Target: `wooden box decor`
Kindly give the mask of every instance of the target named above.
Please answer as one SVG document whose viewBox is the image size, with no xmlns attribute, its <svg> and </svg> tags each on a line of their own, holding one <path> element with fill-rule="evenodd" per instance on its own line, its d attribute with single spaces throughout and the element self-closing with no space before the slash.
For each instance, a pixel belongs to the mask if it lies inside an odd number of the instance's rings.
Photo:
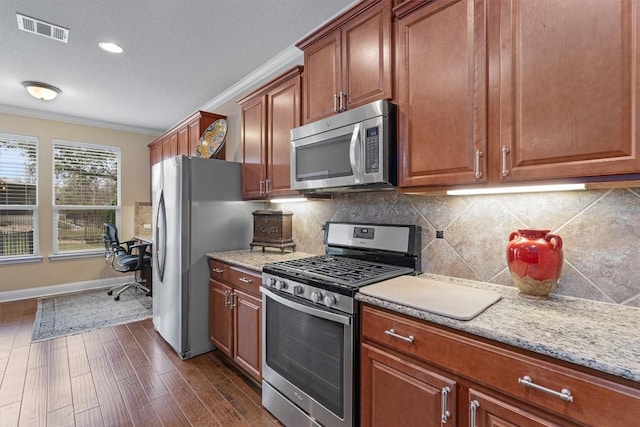
<svg viewBox="0 0 640 427">
<path fill-rule="evenodd" d="M 286 248 L 290 248 L 295 252 L 295 245 L 292 239 L 292 217 L 293 213 L 289 211 L 268 209 L 264 210 L 257 210 L 252 212 L 254 227 L 253 240 L 250 244 L 251 250 L 255 246 L 261 246 L 264 253 L 265 247 L 270 247 L 279 248 L 283 253 Z"/>
</svg>

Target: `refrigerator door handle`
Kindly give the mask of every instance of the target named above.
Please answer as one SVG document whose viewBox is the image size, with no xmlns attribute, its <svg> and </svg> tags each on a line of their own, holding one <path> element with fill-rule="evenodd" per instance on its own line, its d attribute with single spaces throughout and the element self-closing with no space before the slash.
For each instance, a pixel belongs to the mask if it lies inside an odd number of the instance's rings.
<svg viewBox="0 0 640 427">
<path fill-rule="evenodd" d="M 156 237 L 159 237 L 157 242 L 154 242 L 155 250 L 155 262 L 160 281 L 163 281 L 164 273 L 166 262 L 166 241 L 167 237 L 166 208 L 164 198 L 164 192 L 162 189 L 159 197 L 158 208 L 156 214 Z"/>
</svg>

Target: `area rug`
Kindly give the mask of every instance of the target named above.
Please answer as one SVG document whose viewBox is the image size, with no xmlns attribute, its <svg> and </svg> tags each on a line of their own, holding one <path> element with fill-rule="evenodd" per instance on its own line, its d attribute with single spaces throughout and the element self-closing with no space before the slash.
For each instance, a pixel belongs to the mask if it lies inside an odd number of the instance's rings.
<svg viewBox="0 0 640 427">
<path fill-rule="evenodd" d="M 127 323 L 152 317 L 152 297 L 146 295 L 143 291 L 130 288 L 121 294 L 119 301 L 114 301 L 112 296 L 107 295 L 108 288 L 93 290 L 39 299 L 32 341 L 42 341 L 61 336 L 70 335 L 110 326 Z"/>
</svg>

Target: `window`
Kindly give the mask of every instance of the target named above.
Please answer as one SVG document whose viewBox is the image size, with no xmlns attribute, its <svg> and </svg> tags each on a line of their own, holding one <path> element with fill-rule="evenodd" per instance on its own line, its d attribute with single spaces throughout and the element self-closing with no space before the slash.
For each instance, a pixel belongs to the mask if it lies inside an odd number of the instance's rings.
<svg viewBox="0 0 640 427">
<path fill-rule="evenodd" d="M 54 194 L 53 211 L 53 241 L 54 254 L 62 254 L 92 252 L 99 252 L 104 249 L 102 240 L 103 230 L 103 223 L 112 223 L 118 225 L 120 221 L 120 147 L 105 146 L 65 141 L 53 140 L 53 190 Z"/>
<path fill-rule="evenodd" d="M 0 133 L 0 261 L 15 259 L 38 255 L 39 248 L 38 241 L 38 216 L 37 165 L 38 139 L 34 137 Z"/>
</svg>

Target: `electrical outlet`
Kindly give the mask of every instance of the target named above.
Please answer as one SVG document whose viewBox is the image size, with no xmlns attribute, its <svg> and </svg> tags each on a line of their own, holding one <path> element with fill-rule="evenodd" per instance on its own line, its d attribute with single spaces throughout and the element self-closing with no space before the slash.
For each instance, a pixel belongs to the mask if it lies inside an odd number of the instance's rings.
<svg viewBox="0 0 640 427">
<path fill-rule="evenodd" d="M 441 239 L 445 238 L 444 237 L 444 231 L 442 230 L 436 230 L 436 238 Z"/>
</svg>

